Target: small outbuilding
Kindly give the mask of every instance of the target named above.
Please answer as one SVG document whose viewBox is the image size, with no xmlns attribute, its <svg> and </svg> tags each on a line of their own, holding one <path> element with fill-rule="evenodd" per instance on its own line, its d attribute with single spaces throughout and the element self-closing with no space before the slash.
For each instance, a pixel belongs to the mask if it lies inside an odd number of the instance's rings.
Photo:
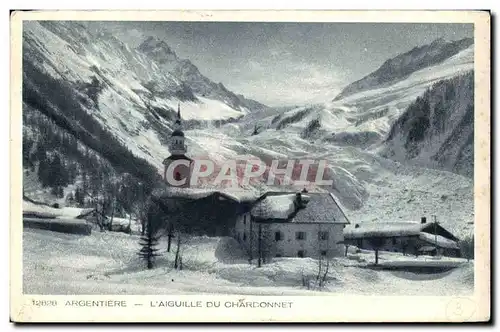
<svg viewBox="0 0 500 332">
<path fill-rule="evenodd" d="M 347 245 L 352 245 L 361 249 L 400 252 L 404 254 L 415 254 L 413 255 L 425 254 L 442 255 L 456 257 L 460 257 L 459 239 L 441 225 L 435 222 L 427 223 L 424 216 L 420 222 L 397 222 L 361 223 L 344 228 L 344 243 Z"/>
</svg>

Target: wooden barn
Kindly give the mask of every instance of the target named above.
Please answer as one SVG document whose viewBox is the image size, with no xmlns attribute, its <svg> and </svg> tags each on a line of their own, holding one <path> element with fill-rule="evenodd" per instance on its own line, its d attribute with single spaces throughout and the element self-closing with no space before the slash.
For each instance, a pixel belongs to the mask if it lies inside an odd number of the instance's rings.
<svg viewBox="0 0 500 332">
<path fill-rule="evenodd" d="M 227 236 L 231 235 L 235 224 L 239 218 L 243 218 L 244 214 L 249 212 L 254 201 L 258 198 L 258 194 L 252 192 L 240 190 L 224 190 L 189 188 L 166 187 L 158 194 L 152 196 L 153 208 L 156 214 L 155 218 L 163 224 L 165 228 L 172 224 L 177 231 L 186 232 L 192 234 L 214 236 Z"/>
<path fill-rule="evenodd" d="M 352 245 L 362 249 L 398 252 L 406 254 L 421 255 L 419 254 L 441 255 L 455 257 L 460 257 L 459 239 L 441 225 L 435 222 L 427 223 L 425 217 L 422 217 L 421 222 L 412 222 L 362 223 L 349 226 L 344 229 L 344 243 L 347 245 Z"/>
</svg>

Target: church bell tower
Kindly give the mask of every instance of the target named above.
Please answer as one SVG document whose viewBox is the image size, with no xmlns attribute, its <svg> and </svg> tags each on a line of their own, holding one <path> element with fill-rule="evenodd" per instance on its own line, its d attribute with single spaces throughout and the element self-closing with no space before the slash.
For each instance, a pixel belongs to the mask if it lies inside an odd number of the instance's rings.
<svg viewBox="0 0 500 332">
<path fill-rule="evenodd" d="M 189 182 L 190 180 L 192 159 L 186 156 L 187 150 L 185 143 L 185 136 L 182 127 L 182 123 L 180 107 L 180 103 L 179 102 L 175 123 L 174 121 L 173 131 L 171 135 L 168 148 L 171 155 L 163 161 L 164 167 L 164 181 L 168 186 L 183 187 L 189 187 Z M 167 172 L 169 172 L 173 177 L 174 182 L 168 181 Z M 176 161 L 176 164 L 173 169 L 169 169 L 169 166 Z M 182 181 L 185 179 L 184 183 L 179 185 L 175 183 Z M 182 160 L 182 163 L 178 162 Z"/>
</svg>

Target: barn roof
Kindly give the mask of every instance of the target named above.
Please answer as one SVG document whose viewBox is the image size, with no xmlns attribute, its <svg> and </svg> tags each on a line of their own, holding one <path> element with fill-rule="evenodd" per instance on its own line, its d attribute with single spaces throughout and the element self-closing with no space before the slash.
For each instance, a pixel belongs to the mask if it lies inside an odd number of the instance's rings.
<svg viewBox="0 0 500 332">
<path fill-rule="evenodd" d="M 454 241 L 439 235 L 430 234 L 425 232 L 420 232 L 419 237 L 422 240 L 429 243 L 429 244 L 442 248 L 455 249 L 459 249 L 459 248 L 458 244 Z"/>
<path fill-rule="evenodd" d="M 296 193 L 268 192 L 255 205 L 252 209 L 251 214 L 256 220 L 266 222 L 281 222 L 304 223 L 333 223 L 348 224 L 349 222 L 340 206 L 334 196 L 330 193 L 300 193 L 300 196 Z"/>
<path fill-rule="evenodd" d="M 422 232 L 428 234 L 434 230 L 435 227 L 439 234 L 440 233 L 447 236 L 443 237 L 453 241 L 453 242 L 458 240 L 455 236 L 445 229 L 440 224 L 432 223 L 406 222 L 390 222 L 384 223 L 380 222 L 378 223 L 362 223 L 349 226 L 344 229 L 344 239 L 352 239 L 372 237 L 386 237 L 409 236 L 419 236 Z M 434 237 L 433 233 L 431 237 Z"/>
<path fill-rule="evenodd" d="M 82 218 L 86 216 L 96 210 L 93 208 L 82 208 L 70 207 L 54 208 L 47 205 L 34 203 L 27 200 L 23 200 L 23 216 L 29 217 L 42 218 L 54 218 L 69 219 Z"/>
<path fill-rule="evenodd" d="M 229 199 L 237 203 L 251 203 L 258 199 L 260 193 L 250 190 L 245 190 L 237 188 L 234 189 L 230 188 L 219 189 L 205 188 L 191 188 L 169 187 L 165 187 L 158 195 L 159 197 L 164 198 L 174 198 L 195 199 L 200 199 L 208 197 L 214 195 L 218 195 L 224 198 Z"/>
</svg>

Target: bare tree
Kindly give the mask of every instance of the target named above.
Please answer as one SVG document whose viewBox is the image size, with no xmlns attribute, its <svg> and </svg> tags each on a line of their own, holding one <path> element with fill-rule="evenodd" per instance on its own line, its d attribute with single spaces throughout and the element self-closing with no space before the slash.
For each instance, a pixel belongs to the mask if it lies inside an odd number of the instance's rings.
<svg viewBox="0 0 500 332">
<path fill-rule="evenodd" d="M 262 223 L 258 223 L 257 228 L 257 249 L 258 267 L 260 267 L 264 264 L 268 263 L 271 259 L 275 243 L 273 238 L 271 232 L 268 227 L 263 227 Z"/>
<path fill-rule="evenodd" d="M 383 247 L 385 240 L 384 238 L 380 237 L 373 237 L 367 239 L 369 243 L 374 250 L 375 252 L 375 265 L 378 265 L 379 257 L 379 250 Z"/>
<path fill-rule="evenodd" d="M 167 227 L 168 228 L 167 237 L 167 252 L 170 252 L 171 248 L 172 237 L 173 239 L 174 237 L 174 226 L 172 222 L 171 221 Z"/>
<path fill-rule="evenodd" d="M 313 275 L 306 275 L 302 270 L 302 276 L 301 280 L 302 282 L 302 286 L 307 288 L 308 290 L 315 289 L 320 289 L 324 288 L 328 279 L 329 274 L 330 270 L 330 259 L 324 259 L 321 255 L 318 259 L 317 270 Z"/>
<path fill-rule="evenodd" d="M 321 255 L 318 261 L 318 272 L 316 280 L 316 284 L 318 288 L 322 288 L 324 287 L 327 280 L 328 272 L 329 274 L 330 261 L 329 259 L 323 260 Z"/>
<path fill-rule="evenodd" d="M 401 242 L 401 249 L 404 257 L 405 256 L 406 256 L 408 248 L 409 248 L 409 241 L 404 239 L 402 239 Z"/>
<path fill-rule="evenodd" d="M 330 260 L 328 258 L 328 253 L 330 249 L 330 239 L 329 241 L 330 233 L 326 230 L 319 226 L 318 226 L 318 250 L 319 254 L 318 263 L 318 271 L 316 279 L 316 284 L 318 288 L 323 288 L 326 282 L 329 271 L 330 264 Z"/>
<path fill-rule="evenodd" d="M 263 257 L 262 250 L 262 225 L 260 222 L 258 225 L 258 267 L 261 267 L 262 263 L 262 255 Z"/>
<path fill-rule="evenodd" d="M 177 236 L 177 245 L 175 254 L 174 265 L 174 269 L 178 269 L 182 270 L 182 259 L 181 246 L 182 244 L 181 233 L 178 233 Z"/>
</svg>

